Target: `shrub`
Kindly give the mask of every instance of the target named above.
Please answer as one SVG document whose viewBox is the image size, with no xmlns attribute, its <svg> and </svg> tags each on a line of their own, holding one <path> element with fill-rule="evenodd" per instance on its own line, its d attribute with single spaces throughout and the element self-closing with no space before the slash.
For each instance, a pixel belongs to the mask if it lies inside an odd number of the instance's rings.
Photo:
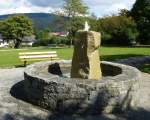
<svg viewBox="0 0 150 120">
<path fill-rule="evenodd" d="M 34 44 L 33 46 L 47 46 L 51 44 L 56 44 L 57 45 L 62 44 L 69 45 L 70 43 L 69 39 L 67 37 L 63 37 L 53 36 L 52 37 L 46 40 L 37 40 Z"/>
</svg>

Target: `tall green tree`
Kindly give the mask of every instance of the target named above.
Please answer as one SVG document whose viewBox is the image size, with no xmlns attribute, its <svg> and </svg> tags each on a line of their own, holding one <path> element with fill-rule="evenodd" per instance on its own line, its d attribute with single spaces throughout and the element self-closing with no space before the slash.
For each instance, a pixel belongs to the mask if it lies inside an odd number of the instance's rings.
<svg viewBox="0 0 150 120">
<path fill-rule="evenodd" d="M 75 34 L 79 28 L 80 29 L 82 26 L 83 28 L 84 20 L 84 16 L 88 13 L 87 11 L 88 9 L 86 5 L 83 5 L 85 4 L 81 1 L 83 0 L 64 0 L 64 10 L 65 14 L 67 17 L 68 18 L 67 23 L 67 29 L 69 32 L 69 39 L 71 40 L 71 44 L 72 46 L 72 42 L 74 38 Z"/>
<path fill-rule="evenodd" d="M 33 34 L 33 32 L 32 21 L 27 17 L 23 15 L 17 15 L 9 17 L 6 20 L 2 21 L 0 29 L 0 32 L 5 40 L 14 40 L 14 48 L 19 48 L 23 38 L 26 36 L 29 36 Z"/>
<path fill-rule="evenodd" d="M 88 17 L 87 18 L 88 23 L 89 21 L 90 26 L 90 30 L 97 31 L 98 31 L 98 20 L 97 16 L 93 13 Z"/>
<path fill-rule="evenodd" d="M 65 3 L 64 4 L 65 13 L 66 13 L 68 17 L 72 17 L 73 18 L 80 15 L 85 15 L 87 12 L 87 6 L 83 4 L 82 0 L 64 0 Z"/>
<path fill-rule="evenodd" d="M 121 16 L 114 16 L 108 17 L 101 19 L 99 19 L 98 24 L 99 24 L 98 27 L 99 27 L 98 30 L 99 31 L 102 33 L 102 44 L 108 44 L 112 45 L 113 43 L 113 45 L 124 46 L 130 45 L 133 41 L 135 41 L 138 34 L 136 27 L 136 24 L 132 18 L 133 17 L 128 17 L 125 15 Z"/>
<path fill-rule="evenodd" d="M 38 29 L 35 33 L 36 37 L 37 40 L 41 40 L 45 41 L 50 39 L 50 29 L 46 28 L 44 29 L 39 31 Z"/>
<path fill-rule="evenodd" d="M 140 43 L 145 44 L 150 44 L 150 0 L 136 0 L 136 2 L 133 7 L 131 11 L 131 14 L 135 20 L 136 21 L 138 30 L 140 34 L 139 33 L 139 38 L 138 38 Z"/>
</svg>

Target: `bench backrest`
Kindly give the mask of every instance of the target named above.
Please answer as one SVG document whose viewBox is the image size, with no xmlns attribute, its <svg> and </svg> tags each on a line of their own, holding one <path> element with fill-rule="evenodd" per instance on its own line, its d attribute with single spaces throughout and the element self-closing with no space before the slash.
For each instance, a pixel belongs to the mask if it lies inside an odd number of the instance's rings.
<svg viewBox="0 0 150 120">
<path fill-rule="evenodd" d="M 38 60 L 43 59 L 48 59 L 52 58 L 50 59 L 58 58 L 56 51 L 50 51 L 48 52 L 27 52 L 19 53 L 19 57 L 21 60 L 25 60 L 30 59 L 30 60 L 35 59 L 40 59 Z"/>
</svg>

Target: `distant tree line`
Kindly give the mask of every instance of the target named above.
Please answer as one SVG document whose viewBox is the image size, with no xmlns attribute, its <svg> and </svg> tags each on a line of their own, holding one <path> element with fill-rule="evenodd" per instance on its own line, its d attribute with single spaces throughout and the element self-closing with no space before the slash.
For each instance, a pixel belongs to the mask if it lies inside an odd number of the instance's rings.
<svg viewBox="0 0 150 120">
<path fill-rule="evenodd" d="M 56 36 L 49 34 L 51 33 L 50 29 L 47 28 L 43 30 L 38 31 L 40 30 L 36 31 L 35 29 L 36 41 L 34 44 L 34 46 L 47 46 L 53 44 L 57 45 L 61 44 L 68 45 L 70 44 L 70 39 L 69 41 L 68 37 L 64 36 Z"/>
<path fill-rule="evenodd" d="M 150 0 L 136 0 L 136 2 L 133 6 L 133 8 L 129 11 L 125 9 L 121 10 L 119 14 L 117 15 L 107 16 L 102 18 L 98 18 L 93 14 L 89 15 L 88 11 L 88 7 L 81 1 L 83 0 L 64 0 L 64 5 L 63 9 L 65 14 L 58 15 L 55 19 L 56 27 L 62 31 L 68 31 L 69 35 L 66 37 L 50 36 L 49 33 L 51 32 L 51 28 L 49 26 L 43 30 L 33 30 L 33 28 L 32 21 L 27 17 L 23 15 L 19 15 L 8 17 L 7 19 L 0 21 L 0 33 L 6 41 L 14 39 L 13 40 L 15 44 L 14 48 L 19 48 L 21 41 L 24 36 L 29 36 L 33 34 L 35 34 L 37 40 L 35 44 L 36 46 L 43 45 L 45 46 L 49 44 L 68 44 L 72 45 L 75 37 L 76 32 L 80 29 L 83 29 L 85 21 L 88 21 L 90 25 L 92 30 L 99 32 L 102 34 L 102 43 L 103 45 L 107 45 L 128 46 L 134 44 L 150 44 Z M 57 26 L 57 23 L 61 23 L 59 24 Z"/>
<path fill-rule="evenodd" d="M 68 16 L 69 20 L 67 21 L 68 25 L 67 28 L 69 32 L 69 37 L 73 40 L 76 33 L 78 29 L 83 29 L 84 23 L 85 21 L 89 21 L 92 30 L 99 32 L 101 32 L 102 36 L 102 44 L 105 45 L 111 45 L 126 46 L 134 44 L 150 44 L 150 0 L 136 0 L 136 2 L 133 6 L 133 8 L 129 11 L 125 9 L 121 10 L 119 14 L 105 17 L 97 19 L 94 14 L 86 16 L 88 12 L 88 8 L 83 4 L 82 0 L 65 0 L 65 4 L 64 9 Z M 78 4 L 75 7 L 74 4 Z"/>
<path fill-rule="evenodd" d="M 136 39 L 139 33 L 138 33 L 136 24 L 131 16 L 127 16 L 129 15 L 124 13 L 123 14 L 124 10 L 122 10 L 119 15 L 115 15 L 102 18 L 101 18 L 97 20 L 97 25 L 96 23 L 94 28 L 93 26 L 93 29 L 99 32 L 101 32 L 102 38 L 102 44 L 105 45 L 111 45 L 126 46 L 130 45 L 136 42 Z M 93 24 L 93 21 L 90 23 Z"/>
<path fill-rule="evenodd" d="M 138 28 L 139 35 L 137 39 L 137 41 L 141 43 L 142 44 L 150 44 L 150 0 L 136 0 L 136 2 L 133 7 L 130 13 L 130 14 L 134 19 L 137 25 L 137 30 Z"/>
<path fill-rule="evenodd" d="M 93 20 L 90 22 L 93 30 L 95 30 L 101 32 L 102 36 L 102 43 L 108 45 L 124 45 L 139 44 L 150 44 L 150 0 L 136 0 L 136 1 L 131 10 L 132 11 L 124 10 L 126 9 L 121 10 L 119 15 L 114 15 L 98 19 L 99 20 Z"/>
</svg>

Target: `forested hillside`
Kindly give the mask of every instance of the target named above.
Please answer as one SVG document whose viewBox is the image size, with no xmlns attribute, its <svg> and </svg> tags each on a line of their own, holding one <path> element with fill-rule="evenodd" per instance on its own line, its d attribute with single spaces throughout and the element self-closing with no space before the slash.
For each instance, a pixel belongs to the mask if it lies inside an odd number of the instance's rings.
<svg viewBox="0 0 150 120">
<path fill-rule="evenodd" d="M 65 30 L 64 26 L 66 18 L 58 16 L 53 14 L 43 13 L 25 13 L 24 15 L 28 16 L 31 20 L 32 18 L 34 28 L 36 29 L 40 29 L 39 30 L 47 28 L 51 30 L 52 31 L 56 31 L 54 32 L 59 31 L 63 31 Z M 10 16 L 12 16 L 15 14 L 12 14 L 8 15 L 2 15 L 0 16 L 0 20 L 2 20 Z"/>
</svg>

